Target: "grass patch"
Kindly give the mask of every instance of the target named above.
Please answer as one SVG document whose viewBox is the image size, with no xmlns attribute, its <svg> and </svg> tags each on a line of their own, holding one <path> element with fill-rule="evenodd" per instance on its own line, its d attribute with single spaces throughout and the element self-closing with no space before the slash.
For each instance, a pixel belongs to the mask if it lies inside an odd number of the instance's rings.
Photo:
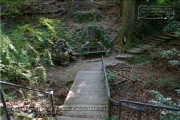
<svg viewBox="0 0 180 120">
<path fill-rule="evenodd" d="M 174 76 L 164 76 L 159 78 L 159 79 L 152 75 L 148 80 L 143 82 L 143 85 L 146 86 L 152 86 L 156 87 L 160 89 L 169 89 L 171 90 L 174 89 L 172 90 L 176 89 L 180 89 L 180 81 L 178 81 L 178 77 Z"/>
<path fill-rule="evenodd" d="M 151 60 L 155 57 L 152 55 L 147 55 L 144 54 L 140 55 L 136 55 L 136 56 L 132 58 L 128 58 L 127 61 L 132 64 L 141 65 L 147 64 L 151 64 Z"/>
<path fill-rule="evenodd" d="M 179 89 L 180 87 L 180 81 L 177 80 L 179 79 L 175 76 L 167 76 L 169 77 L 164 76 L 166 77 L 162 77 L 159 82 L 159 87 L 163 89 L 167 88 L 174 89 Z"/>
<path fill-rule="evenodd" d="M 110 82 L 112 82 L 117 79 L 118 73 L 115 71 L 111 71 L 113 72 L 109 72 L 107 75 L 109 83 Z"/>
</svg>

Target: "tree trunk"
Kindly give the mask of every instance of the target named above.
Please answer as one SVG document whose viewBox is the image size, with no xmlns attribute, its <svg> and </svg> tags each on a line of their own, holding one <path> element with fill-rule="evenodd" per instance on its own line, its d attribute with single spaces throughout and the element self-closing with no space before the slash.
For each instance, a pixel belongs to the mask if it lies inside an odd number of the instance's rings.
<svg viewBox="0 0 180 120">
<path fill-rule="evenodd" d="M 71 17 L 73 14 L 73 0 L 66 0 L 67 6 L 68 11 L 67 9 L 68 12 L 68 16 Z"/>
<path fill-rule="evenodd" d="M 122 52 L 125 52 L 127 48 L 133 41 L 132 37 L 133 38 L 134 27 L 134 23 L 135 9 L 135 0 L 123 0 L 123 7 L 122 20 L 122 24 L 121 33 L 119 38 L 120 40 L 120 44 L 122 48 Z"/>
</svg>

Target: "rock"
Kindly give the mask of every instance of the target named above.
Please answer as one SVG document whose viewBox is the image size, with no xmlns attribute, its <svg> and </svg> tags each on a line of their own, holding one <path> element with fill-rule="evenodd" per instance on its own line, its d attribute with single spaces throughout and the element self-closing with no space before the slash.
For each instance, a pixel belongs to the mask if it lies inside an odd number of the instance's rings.
<svg viewBox="0 0 180 120">
<path fill-rule="evenodd" d="M 64 39 L 58 38 L 60 39 L 56 40 L 54 47 L 53 45 L 51 51 L 52 60 L 54 63 L 55 64 L 65 66 L 69 65 L 69 64 L 71 60 L 75 61 L 76 60 L 76 56 L 75 56 L 71 46 L 70 46 L 68 42 L 67 43 Z"/>
<path fill-rule="evenodd" d="M 129 58 L 133 58 L 134 56 L 135 55 L 127 54 L 119 54 L 121 55 L 117 55 L 116 58 L 116 59 L 120 60 L 124 60 Z"/>
</svg>

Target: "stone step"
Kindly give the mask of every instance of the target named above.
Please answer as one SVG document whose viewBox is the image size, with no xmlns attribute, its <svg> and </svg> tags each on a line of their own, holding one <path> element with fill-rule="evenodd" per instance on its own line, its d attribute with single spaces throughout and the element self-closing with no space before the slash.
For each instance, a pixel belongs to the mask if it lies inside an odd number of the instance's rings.
<svg viewBox="0 0 180 120">
<path fill-rule="evenodd" d="M 129 58 L 133 58 L 134 56 L 135 55 L 127 54 L 120 54 L 116 56 L 116 59 L 120 60 L 124 60 Z"/>
<path fill-rule="evenodd" d="M 156 46 L 162 44 L 163 42 L 152 40 L 150 40 L 148 44 Z"/>
<path fill-rule="evenodd" d="M 104 86 L 100 86 L 96 84 L 93 85 L 95 86 L 89 85 L 84 86 L 80 88 L 79 88 L 73 85 L 71 89 L 71 90 L 75 92 L 76 91 L 80 91 L 93 92 L 91 91 L 96 92 L 103 92 L 105 88 Z"/>
<path fill-rule="evenodd" d="M 64 103 L 64 105 L 62 105 L 62 113 L 63 115 L 68 117 L 85 118 L 105 118 L 105 117 L 107 114 L 105 110 L 101 110 L 97 107 L 106 109 L 107 101 L 107 97 L 105 93 L 104 81 L 103 76 L 103 72 L 101 71 L 79 71 L 69 92 Z"/>
<path fill-rule="evenodd" d="M 148 44 L 144 44 L 140 45 L 135 45 L 136 47 L 141 48 L 145 50 L 149 50 L 149 49 L 153 48 L 153 46 Z"/>
<path fill-rule="evenodd" d="M 93 118 L 96 119 L 94 118 L 103 119 L 107 118 L 107 112 L 105 111 L 63 111 L 62 114 L 64 116 L 70 117 L 83 118 Z"/>
<path fill-rule="evenodd" d="M 94 100 L 96 99 L 91 100 L 78 100 L 80 99 L 69 100 L 65 102 L 65 105 L 76 105 L 81 104 L 78 102 L 80 101 L 82 105 L 83 104 L 90 105 L 103 105 L 107 104 L 107 99 L 105 98 L 100 98 L 102 99 L 98 99 Z"/>
<path fill-rule="evenodd" d="M 101 71 L 78 71 L 77 77 L 79 75 L 83 75 L 87 76 L 91 75 L 95 75 L 100 76 L 98 75 L 103 75 L 103 72 Z"/>
<path fill-rule="evenodd" d="M 135 48 L 132 48 L 126 51 L 129 53 L 135 54 L 139 54 L 143 52 L 145 50 L 141 48 L 133 47 Z"/>
<path fill-rule="evenodd" d="M 165 39 L 155 38 L 151 41 L 163 42 L 167 42 L 169 40 Z"/>
<path fill-rule="evenodd" d="M 72 86 L 72 90 L 74 87 L 78 87 L 79 89 L 83 88 L 82 89 L 85 87 L 91 87 L 89 86 L 95 87 L 102 86 L 103 88 L 104 84 L 103 81 L 96 82 L 99 80 L 94 80 L 92 81 L 75 81 Z"/>
<path fill-rule="evenodd" d="M 169 40 L 174 39 L 172 37 L 162 36 L 164 35 L 159 35 L 155 37 L 162 39 Z"/>
<path fill-rule="evenodd" d="M 174 33 L 168 33 L 166 34 L 165 35 L 165 36 L 173 38 L 177 38 L 176 37 Z"/>
<path fill-rule="evenodd" d="M 58 115 L 57 120 L 102 120 L 104 119 L 92 118 L 83 118 L 71 117 L 59 116 Z M 56 120 L 54 119 L 49 119 L 52 120 Z"/>
<path fill-rule="evenodd" d="M 70 111 L 68 110 L 73 111 L 106 111 L 106 105 L 97 105 L 99 104 L 94 105 L 82 104 L 77 104 L 75 105 L 62 105 L 62 110 L 65 111 Z"/>
<path fill-rule="evenodd" d="M 84 77 L 79 76 L 77 78 L 76 76 L 74 83 L 77 82 L 84 82 L 88 83 L 97 82 L 102 82 L 104 78 L 104 76 L 91 76 L 87 77 L 83 76 Z"/>
<path fill-rule="evenodd" d="M 90 87 L 91 86 L 96 87 L 97 85 L 97 87 L 101 86 L 104 87 L 104 83 L 101 82 L 103 81 L 97 82 L 96 83 L 96 79 L 93 83 L 93 81 L 75 81 L 72 86 L 72 90 L 74 87 L 78 87 L 79 89 L 83 89 L 85 87 Z M 96 88 L 95 87 L 95 89 L 96 89 Z M 104 89 L 104 88 L 103 87 L 103 89 Z"/>
<path fill-rule="evenodd" d="M 155 47 L 155 46 L 159 45 L 157 43 L 149 42 L 148 44 Z"/>
<path fill-rule="evenodd" d="M 77 94 L 73 93 L 70 95 L 68 95 L 65 101 L 65 105 L 67 101 L 68 102 L 72 102 L 73 104 L 73 101 L 78 101 L 78 99 L 80 104 L 81 102 L 81 100 L 88 100 L 86 101 L 90 100 L 88 101 L 93 100 L 98 100 L 99 99 L 103 101 L 105 98 L 105 94 L 99 94 L 97 95 L 95 94 L 91 96 L 86 96 L 82 94 Z"/>
<path fill-rule="evenodd" d="M 86 96 L 93 96 L 97 95 L 95 96 L 101 95 L 105 95 L 107 93 L 105 91 L 101 92 L 102 91 L 95 91 L 97 92 L 93 91 L 89 92 L 90 91 L 70 91 L 77 96 L 83 95 Z"/>
<path fill-rule="evenodd" d="M 106 103 L 107 102 L 107 98 L 106 100 L 105 96 L 101 95 L 103 96 L 98 95 L 100 96 L 85 96 L 81 98 L 80 97 L 68 99 L 67 98 L 64 104 L 66 105 L 73 104 L 87 104 L 90 105 L 88 104 L 95 105 L 99 105 L 100 104 L 101 105 Z"/>
</svg>

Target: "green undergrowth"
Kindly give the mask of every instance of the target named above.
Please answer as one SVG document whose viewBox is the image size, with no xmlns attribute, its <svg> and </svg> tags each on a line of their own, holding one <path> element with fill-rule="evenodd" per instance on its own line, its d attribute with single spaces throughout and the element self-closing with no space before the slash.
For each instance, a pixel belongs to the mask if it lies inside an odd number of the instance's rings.
<svg viewBox="0 0 180 120">
<path fill-rule="evenodd" d="M 118 75 L 119 74 L 115 71 L 111 71 L 113 72 L 108 72 L 107 77 L 109 82 L 112 82 L 117 79 Z"/>
<path fill-rule="evenodd" d="M 149 79 L 148 79 L 145 81 L 143 81 L 143 85 L 148 86 L 150 86 L 156 88 L 160 90 L 169 90 L 173 91 L 177 89 L 180 89 L 180 82 L 177 76 L 175 75 L 171 76 L 173 75 L 169 76 L 163 76 L 158 79 L 156 79 L 158 78 L 154 76 L 156 75 L 150 75 Z"/>
<path fill-rule="evenodd" d="M 48 65 L 53 65 L 53 64 L 50 51 L 52 46 L 53 46 L 58 38 L 62 38 L 68 42 L 72 45 L 74 45 L 74 42 L 72 42 L 71 37 L 72 39 L 71 32 L 67 27 L 66 24 L 56 19 L 40 18 L 37 24 L 34 25 L 30 24 L 25 24 L 21 23 L 21 24 L 13 22 L 13 24 L 7 22 L 2 22 L 1 27 L 2 27 L 1 36 L 1 42 L 0 46 L 1 50 L 1 59 L 0 63 L 1 73 L 1 80 L 20 84 L 25 84 L 29 86 L 33 86 L 39 84 L 37 83 L 45 84 L 46 80 L 46 71 L 45 66 Z"/>
<path fill-rule="evenodd" d="M 175 108 L 179 108 L 180 102 L 180 101 L 176 102 L 173 101 L 172 98 L 167 98 L 159 92 L 154 90 L 151 90 L 149 91 L 155 95 L 155 99 L 151 100 L 150 102 L 151 102 L 157 105 L 162 106 L 170 106 Z M 174 111 L 166 110 L 162 110 L 160 116 L 160 120 L 179 120 L 180 118 L 180 111 Z"/>
<path fill-rule="evenodd" d="M 151 60 L 155 59 L 154 58 L 154 56 L 150 54 L 142 54 L 138 55 L 135 55 L 135 57 L 129 58 L 128 57 L 127 61 L 132 64 L 139 65 L 149 64 L 150 65 L 151 64 Z"/>
</svg>

